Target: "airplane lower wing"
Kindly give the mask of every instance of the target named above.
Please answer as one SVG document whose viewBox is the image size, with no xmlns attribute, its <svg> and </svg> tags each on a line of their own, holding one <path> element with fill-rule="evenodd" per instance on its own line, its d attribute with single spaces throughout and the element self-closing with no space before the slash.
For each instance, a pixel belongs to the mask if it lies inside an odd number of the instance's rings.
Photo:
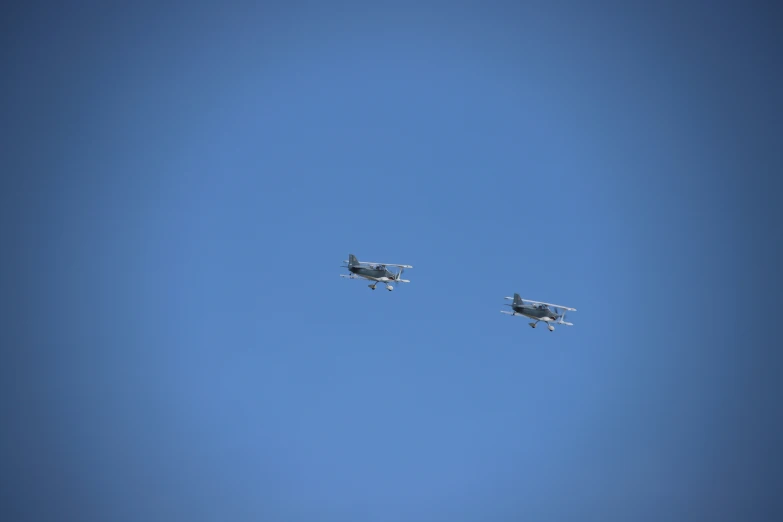
<svg viewBox="0 0 783 522">
<path fill-rule="evenodd" d="M 538 321 L 544 322 L 546 324 L 563 325 L 570 326 L 574 326 L 573 323 L 562 321 L 553 321 L 550 319 L 541 319 L 532 317 L 519 313 L 514 313 L 502 310 L 499 312 L 501 313 L 512 316 L 524 317 Z"/>
<path fill-rule="evenodd" d="M 410 280 L 398 279 L 393 279 L 385 277 L 381 278 L 375 278 L 366 276 L 350 275 L 344 274 L 340 274 L 340 277 L 350 279 L 363 279 L 385 283 L 410 283 Z"/>
</svg>

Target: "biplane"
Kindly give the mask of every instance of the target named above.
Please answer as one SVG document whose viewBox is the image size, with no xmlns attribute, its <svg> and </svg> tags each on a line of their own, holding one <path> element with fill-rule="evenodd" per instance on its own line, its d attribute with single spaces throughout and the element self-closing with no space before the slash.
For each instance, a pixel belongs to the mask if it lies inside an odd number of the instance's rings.
<svg viewBox="0 0 783 522">
<path fill-rule="evenodd" d="M 387 291 L 391 291 L 394 289 L 391 283 L 408 283 L 411 281 L 400 278 L 405 268 L 414 268 L 409 265 L 392 264 L 386 263 L 360 262 L 354 254 L 349 254 L 349 259 L 343 267 L 348 269 L 351 274 L 340 274 L 341 277 L 352 279 L 362 278 L 374 282 L 368 287 L 374 290 L 378 282 L 385 283 Z M 386 267 L 394 267 L 399 268 L 399 273 L 392 272 Z"/>
<path fill-rule="evenodd" d="M 505 304 L 512 308 L 512 312 L 501 310 L 501 313 L 514 316 L 522 316 L 535 320 L 528 324 L 534 329 L 538 322 L 545 322 L 550 331 L 554 331 L 554 324 L 572 326 L 573 324 L 564 320 L 567 311 L 576 311 L 576 309 L 542 302 L 527 300 L 523 300 L 520 295 L 515 293 L 513 297 L 504 297 L 508 300 L 512 300 L 512 304 Z M 561 315 L 560 309 L 564 310 Z"/>
</svg>

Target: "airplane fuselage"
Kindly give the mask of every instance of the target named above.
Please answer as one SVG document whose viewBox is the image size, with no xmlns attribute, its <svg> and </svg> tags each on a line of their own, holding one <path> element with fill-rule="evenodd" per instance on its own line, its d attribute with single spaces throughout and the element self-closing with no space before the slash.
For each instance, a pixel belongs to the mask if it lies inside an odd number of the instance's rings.
<svg viewBox="0 0 783 522">
<path fill-rule="evenodd" d="M 393 273 L 386 269 L 378 269 L 363 267 L 357 267 L 353 266 L 348 268 L 350 272 L 358 276 L 375 280 L 383 280 L 385 277 L 392 281 L 395 277 L 397 275 Z"/>
<path fill-rule="evenodd" d="M 560 316 L 547 308 L 538 308 L 534 306 L 521 305 L 523 306 L 513 305 L 512 308 L 515 313 L 528 317 L 535 320 L 546 321 L 544 322 L 556 321 Z"/>
</svg>

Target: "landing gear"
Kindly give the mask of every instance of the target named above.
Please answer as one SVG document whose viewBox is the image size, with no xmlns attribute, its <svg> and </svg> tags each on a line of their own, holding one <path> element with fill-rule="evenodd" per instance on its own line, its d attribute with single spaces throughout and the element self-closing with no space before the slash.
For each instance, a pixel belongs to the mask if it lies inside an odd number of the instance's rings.
<svg viewBox="0 0 783 522">
<path fill-rule="evenodd" d="M 375 283 L 367 286 L 373 290 L 377 289 L 376 288 L 376 284 L 378 283 Z"/>
<path fill-rule="evenodd" d="M 389 291 L 393 291 L 394 288 L 391 285 L 387 285 L 386 288 Z"/>
<path fill-rule="evenodd" d="M 550 331 L 554 331 L 555 329 L 556 328 L 552 325 L 548 325 L 549 332 Z"/>
<path fill-rule="evenodd" d="M 532 327 L 530 328 L 535 328 L 537 324 L 537 320 L 536 322 L 530 323 L 528 324 Z"/>
</svg>

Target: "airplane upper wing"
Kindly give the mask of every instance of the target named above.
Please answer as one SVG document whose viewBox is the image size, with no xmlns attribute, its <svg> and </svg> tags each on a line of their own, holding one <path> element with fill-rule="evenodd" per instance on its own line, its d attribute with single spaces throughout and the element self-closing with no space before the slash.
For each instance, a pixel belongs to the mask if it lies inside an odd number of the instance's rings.
<svg viewBox="0 0 783 522">
<path fill-rule="evenodd" d="M 549 306 L 552 306 L 561 309 L 569 311 L 576 311 L 576 309 L 575 308 L 571 308 L 560 305 L 555 304 L 536 301 L 529 300 L 525 299 L 521 299 L 525 302 L 533 304 L 541 304 Z"/>
<path fill-rule="evenodd" d="M 389 266 L 403 268 L 413 268 L 412 266 L 408 265 L 395 264 L 385 263 L 380 263 L 372 262 L 362 261 L 358 263 L 363 265 L 365 264 Z"/>
</svg>

